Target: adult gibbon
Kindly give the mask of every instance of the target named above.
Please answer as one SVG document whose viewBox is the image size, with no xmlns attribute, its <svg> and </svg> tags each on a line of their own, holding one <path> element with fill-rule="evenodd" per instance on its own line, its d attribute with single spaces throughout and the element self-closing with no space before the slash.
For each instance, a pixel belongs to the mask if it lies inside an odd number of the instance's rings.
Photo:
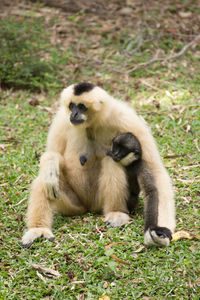
<svg viewBox="0 0 200 300">
<path fill-rule="evenodd" d="M 129 186 L 130 195 L 127 204 L 129 211 L 134 210 L 138 202 L 140 190 L 142 190 L 144 194 L 145 200 L 144 218 L 145 222 L 145 238 L 144 243 L 148 245 L 159 245 L 168 246 L 172 238 L 171 231 L 165 227 L 161 227 L 157 226 L 158 220 L 158 193 L 153 175 L 146 162 L 142 158 L 142 149 L 138 139 L 133 134 L 128 132 L 119 135 L 113 139 L 112 144 L 112 150 L 107 151 L 107 155 L 111 156 L 115 162 L 119 163 L 125 167 L 126 169 Z"/>
<path fill-rule="evenodd" d="M 168 174 L 163 165 L 151 132 L 143 120 L 139 117 L 131 106 L 110 96 L 102 89 L 89 83 L 80 83 L 64 89 L 61 95 L 60 106 L 53 121 L 48 134 L 46 151 L 41 158 L 39 176 L 33 181 L 27 213 L 27 222 L 28 230 L 22 238 L 22 243 L 25 247 L 29 247 L 35 239 L 43 236 L 51 241 L 54 237 L 51 229 L 54 212 L 60 212 L 66 215 L 74 215 L 81 214 L 87 211 L 101 212 L 105 213 L 105 220 L 112 226 L 120 226 L 129 222 L 127 200 L 129 195 L 126 171 L 123 166 L 114 162 L 112 158 L 106 155 L 104 149 L 110 149 L 114 137 L 124 132 L 131 132 L 139 139 L 142 149 L 142 158 L 147 164 L 153 175 L 158 193 L 158 226 L 167 228 L 173 232 L 175 228 L 175 213 L 172 187 Z M 89 147 L 90 156 L 87 162 L 80 164 L 80 155 L 88 152 Z M 151 244 L 152 240 L 149 230 L 144 233 L 149 235 L 147 244 Z"/>
</svg>

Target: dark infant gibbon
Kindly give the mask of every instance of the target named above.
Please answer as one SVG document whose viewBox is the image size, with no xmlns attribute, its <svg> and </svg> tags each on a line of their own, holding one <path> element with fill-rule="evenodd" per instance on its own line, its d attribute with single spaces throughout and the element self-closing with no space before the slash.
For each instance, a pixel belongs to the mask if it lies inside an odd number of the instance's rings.
<svg viewBox="0 0 200 300">
<path fill-rule="evenodd" d="M 146 162 L 142 158 L 142 149 L 139 141 L 133 133 L 127 132 L 129 133 L 124 133 L 117 136 L 112 140 L 112 150 L 107 151 L 107 155 L 111 156 L 115 162 L 119 163 L 126 168 L 130 195 L 127 201 L 127 205 L 130 212 L 133 211 L 138 203 L 138 201 L 140 190 L 143 192 L 145 199 L 144 219 L 145 221 L 145 244 L 151 244 L 167 246 L 170 242 L 172 238 L 171 232 L 167 227 L 158 227 L 158 193 L 153 175 Z"/>
<path fill-rule="evenodd" d="M 175 210 L 173 192 L 171 181 L 161 159 L 154 139 L 149 128 L 144 120 L 137 115 L 133 107 L 129 104 L 114 98 L 101 88 L 90 83 L 81 83 L 71 85 L 62 91 L 60 105 L 54 117 L 48 133 L 46 151 L 41 157 L 39 173 L 33 182 L 29 198 L 26 222 L 28 229 L 23 236 L 22 243 L 25 247 L 29 247 L 34 241 L 42 236 L 52 241 L 54 237 L 52 230 L 53 218 L 56 213 L 61 213 L 68 216 L 84 214 L 86 211 L 104 213 L 106 222 L 115 227 L 128 223 L 130 219 L 127 204 L 129 192 L 126 170 L 120 163 L 116 163 L 110 156 L 106 155 L 105 149 L 111 149 L 112 139 L 124 132 L 130 132 L 136 136 L 142 146 L 142 160 L 147 164 L 154 181 L 157 191 L 157 200 L 149 199 L 155 204 L 146 206 L 152 211 L 154 205 L 157 212 L 157 222 L 153 225 L 167 228 L 173 232 L 175 228 Z M 158 231 L 152 230 L 150 226 L 145 232 L 144 240 L 146 245 L 155 244 L 154 240 L 158 240 L 157 244 L 162 245 L 164 239 L 160 239 Z M 142 174 L 138 178 L 139 186 L 141 180 Z M 148 228 L 148 216 L 146 222 Z M 84 157 L 87 153 L 86 161 Z"/>
</svg>

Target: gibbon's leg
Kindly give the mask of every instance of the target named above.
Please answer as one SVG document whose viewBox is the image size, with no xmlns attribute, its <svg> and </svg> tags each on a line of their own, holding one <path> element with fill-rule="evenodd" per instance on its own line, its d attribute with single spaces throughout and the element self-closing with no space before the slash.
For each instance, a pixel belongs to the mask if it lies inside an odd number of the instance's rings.
<svg viewBox="0 0 200 300">
<path fill-rule="evenodd" d="M 64 160 L 61 155 L 56 153 L 50 152 L 44 154 L 41 159 L 41 167 L 40 174 L 33 183 L 28 207 L 27 218 L 27 222 L 28 230 L 25 234 L 22 239 L 22 244 L 27 248 L 33 243 L 35 239 L 42 236 L 52 241 L 53 241 L 54 237 L 51 229 L 53 217 L 53 212 L 61 212 L 68 215 L 79 214 L 85 212 L 85 209 L 79 201 L 77 197 L 67 184 L 66 180 L 66 176 L 64 168 Z"/>
<path fill-rule="evenodd" d="M 139 196 L 140 195 L 131 193 L 128 199 L 127 204 L 128 210 L 131 214 L 135 214 L 135 210 L 138 204 L 139 200 Z"/>
<path fill-rule="evenodd" d="M 144 212 L 145 228 L 144 243 L 147 245 L 168 246 L 172 238 L 170 229 L 164 227 L 158 226 L 159 203 L 158 193 L 152 173 L 147 165 L 143 160 L 140 167 L 138 171 L 139 172 L 138 177 L 141 190 L 144 192 L 145 201 Z"/>
<path fill-rule="evenodd" d="M 103 211 L 105 215 L 105 221 L 109 223 L 111 226 L 116 227 L 128 223 L 129 219 L 127 206 L 128 192 L 128 188 L 126 174 L 123 167 L 113 161 L 111 157 L 105 157 L 102 161 L 102 167 L 100 176 L 99 181 L 98 200 L 101 207 L 103 207 Z"/>
<path fill-rule="evenodd" d="M 87 210 L 82 204 L 79 200 L 75 193 L 72 191 L 66 181 L 67 180 L 63 180 L 60 185 L 60 199 L 55 203 L 56 207 L 56 211 L 65 215 L 80 215 L 86 212 Z"/>
</svg>

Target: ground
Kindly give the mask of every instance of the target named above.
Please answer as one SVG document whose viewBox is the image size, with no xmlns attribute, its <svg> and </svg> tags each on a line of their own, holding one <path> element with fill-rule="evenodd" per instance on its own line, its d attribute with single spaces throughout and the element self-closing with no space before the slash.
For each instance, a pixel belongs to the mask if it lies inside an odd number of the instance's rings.
<svg viewBox="0 0 200 300">
<path fill-rule="evenodd" d="M 177 217 L 177 230 L 186 230 L 199 235 L 200 222 L 199 161 L 200 154 L 199 135 L 200 113 L 199 74 L 200 60 L 200 44 L 199 40 L 191 45 L 182 55 L 175 59 L 165 59 L 178 53 L 198 36 L 200 29 L 200 8 L 199 1 L 174 0 L 160 1 L 113 1 L 95 1 L 95 6 L 88 11 L 84 6 L 81 11 L 51 7 L 27 1 L 16 1 L 12 7 L 5 1 L 0 1 L 1 35 L 2 57 L 0 64 L 1 79 L 0 110 L 0 176 L 1 214 L 0 227 L 0 299 L 97 299 L 106 295 L 111 299 L 199 299 L 200 289 L 200 248 L 198 240 L 181 240 L 173 243 L 167 248 L 146 248 L 143 244 L 143 203 L 142 199 L 136 214 L 132 218 L 131 223 L 121 228 L 109 228 L 100 215 L 88 214 L 78 217 L 56 216 L 53 229 L 56 238 L 54 243 L 43 240 L 38 241 L 28 250 L 22 247 L 20 241 L 25 228 L 25 215 L 31 182 L 37 175 L 40 155 L 44 152 L 47 132 L 57 105 L 59 94 L 63 87 L 75 82 L 89 81 L 101 86 L 114 96 L 130 103 L 149 123 L 174 186 Z M 148 65 L 139 65 L 158 58 L 164 59 Z M 35 69 L 31 64 L 34 57 Z M 43 266 L 51 269 L 46 272 Z M 122 260 L 115 261 L 115 256 Z M 104 248 L 113 243 L 112 247 Z"/>
</svg>

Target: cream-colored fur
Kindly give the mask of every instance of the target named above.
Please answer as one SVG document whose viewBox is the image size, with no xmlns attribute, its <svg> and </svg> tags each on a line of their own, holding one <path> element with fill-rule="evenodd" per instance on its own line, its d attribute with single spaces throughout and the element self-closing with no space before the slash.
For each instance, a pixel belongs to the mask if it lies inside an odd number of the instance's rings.
<svg viewBox="0 0 200 300">
<path fill-rule="evenodd" d="M 47 141 L 47 146 L 46 151 L 41 159 L 40 173 L 33 184 L 28 207 L 27 219 L 28 231 L 23 238 L 22 243 L 26 245 L 32 240 L 42 235 L 46 236 L 44 232 L 44 227 L 49 232 L 51 229 L 53 214 L 55 212 L 61 212 L 67 215 L 81 214 L 87 210 L 92 211 L 104 212 L 107 221 L 113 226 L 119 226 L 129 221 L 128 212 L 126 202 L 128 195 L 127 181 L 125 172 L 123 167 L 113 161 L 110 157 L 103 155 L 98 155 L 100 149 L 106 149 L 110 148 L 113 138 L 117 135 L 124 132 L 132 132 L 140 141 L 143 151 L 143 158 L 149 166 L 154 176 L 159 196 L 159 201 L 158 226 L 165 226 L 173 231 L 175 227 L 175 213 L 172 186 L 168 175 L 163 165 L 155 143 L 151 133 L 143 119 L 139 117 L 131 106 L 110 96 L 102 89 L 98 87 L 94 87 L 91 91 L 85 92 L 79 96 L 74 96 L 74 86 L 72 85 L 62 91 L 60 102 L 60 106 L 50 128 Z M 73 126 L 70 122 L 70 113 L 68 106 L 71 101 L 78 103 L 84 103 L 88 108 L 87 117 L 87 121 L 80 125 Z M 88 145 L 93 148 L 94 154 L 90 160 L 82 167 L 80 163 L 79 156 L 87 150 Z M 88 136 L 90 136 L 90 141 L 88 144 Z M 38 234 L 34 233 L 38 230 Z"/>
<path fill-rule="evenodd" d="M 160 237 L 156 234 L 155 230 L 151 230 L 151 232 L 150 229 L 149 229 L 145 232 L 144 239 L 144 244 L 148 246 L 154 246 L 152 245 L 159 246 L 169 246 L 170 242 L 169 238 L 167 237 Z"/>
<path fill-rule="evenodd" d="M 120 160 L 120 164 L 126 167 L 127 166 L 134 162 L 134 161 L 138 160 L 138 155 L 135 155 L 135 153 L 131 152 L 129 154 L 122 159 Z"/>
</svg>

